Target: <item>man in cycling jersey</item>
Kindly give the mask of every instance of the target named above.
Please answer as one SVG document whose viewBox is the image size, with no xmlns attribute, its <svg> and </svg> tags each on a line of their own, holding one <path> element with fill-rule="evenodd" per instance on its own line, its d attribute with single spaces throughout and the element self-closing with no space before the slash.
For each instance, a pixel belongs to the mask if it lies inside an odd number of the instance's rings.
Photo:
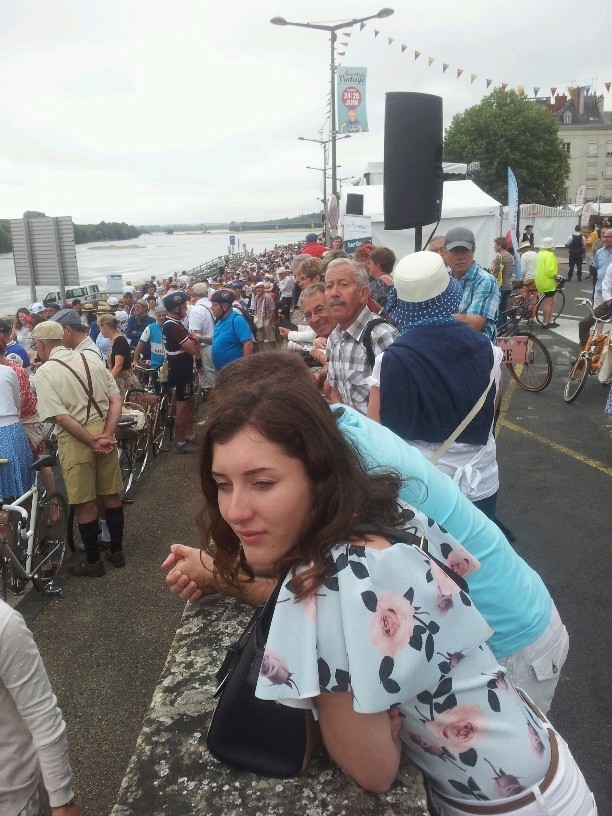
<svg viewBox="0 0 612 816">
<path fill-rule="evenodd" d="M 195 442 L 193 427 L 195 400 L 194 395 L 194 357 L 200 357 L 200 345 L 196 338 L 186 329 L 182 322 L 187 312 L 188 295 L 184 292 L 171 290 L 162 300 L 167 316 L 162 328 L 162 332 L 168 363 L 168 385 L 174 386 L 176 395 L 176 435 L 175 452 L 180 454 L 191 453 Z"/>
<path fill-rule="evenodd" d="M 155 308 L 155 314 L 156 322 L 146 326 L 136 346 L 133 362 L 135 366 L 140 365 L 146 365 L 155 375 L 153 382 L 158 391 L 158 380 L 157 373 L 163 364 L 165 359 L 165 348 L 162 328 L 166 318 L 166 310 L 162 303 Z"/>
</svg>

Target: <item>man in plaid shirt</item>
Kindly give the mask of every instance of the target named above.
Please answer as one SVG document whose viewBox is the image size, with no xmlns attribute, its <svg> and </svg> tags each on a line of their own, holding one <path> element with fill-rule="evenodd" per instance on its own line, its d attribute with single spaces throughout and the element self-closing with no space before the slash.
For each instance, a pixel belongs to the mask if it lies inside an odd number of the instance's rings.
<svg viewBox="0 0 612 816">
<path fill-rule="evenodd" d="M 445 238 L 445 244 L 447 263 L 454 278 L 459 282 L 463 293 L 458 312 L 452 316 L 470 325 L 476 330 L 482 332 L 495 344 L 497 340 L 496 326 L 498 318 L 501 292 L 497 282 L 491 274 L 482 270 L 474 260 L 475 248 L 475 236 L 470 230 L 462 227 L 455 227 L 448 231 Z"/>
<path fill-rule="evenodd" d="M 372 372 L 366 347 L 368 342 L 375 357 L 382 353 L 395 339 L 397 332 L 388 322 L 379 323 L 372 330 L 368 341 L 367 336 L 367 325 L 377 317 L 367 307 L 369 291 L 367 272 L 360 264 L 350 259 L 337 259 L 328 265 L 325 278 L 326 299 L 333 317 L 338 321 L 327 342 L 328 366 L 328 383 L 331 389 L 329 396 L 331 403 L 343 403 L 366 415 L 370 388 L 368 380 Z"/>
</svg>

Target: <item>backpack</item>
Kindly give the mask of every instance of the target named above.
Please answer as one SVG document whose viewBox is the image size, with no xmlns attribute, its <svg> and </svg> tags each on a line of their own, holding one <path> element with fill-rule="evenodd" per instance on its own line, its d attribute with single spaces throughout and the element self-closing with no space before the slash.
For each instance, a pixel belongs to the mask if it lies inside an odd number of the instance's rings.
<svg viewBox="0 0 612 816">
<path fill-rule="evenodd" d="M 583 252 L 584 241 L 583 236 L 578 234 L 573 234 L 567 244 L 567 248 L 572 252 Z"/>
<path fill-rule="evenodd" d="M 367 325 L 361 337 L 361 341 L 365 348 L 367 358 L 370 368 L 373 369 L 375 360 L 375 355 L 371 337 L 373 330 L 377 325 L 390 322 L 381 317 L 378 317 L 371 320 Z"/>
</svg>

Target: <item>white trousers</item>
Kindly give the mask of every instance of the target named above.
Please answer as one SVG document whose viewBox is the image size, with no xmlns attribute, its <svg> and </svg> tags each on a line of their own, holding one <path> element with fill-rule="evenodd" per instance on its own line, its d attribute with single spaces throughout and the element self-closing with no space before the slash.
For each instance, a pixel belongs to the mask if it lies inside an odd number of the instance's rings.
<svg viewBox="0 0 612 816">
<path fill-rule="evenodd" d="M 520 651 L 499 659 L 499 663 L 507 668 L 514 685 L 523 690 L 543 714 L 547 714 L 550 708 L 558 680 L 569 649 L 569 636 L 554 604 L 548 626 L 536 641 Z"/>
<path fill-rule="evenodd" d="M 518 796 L 508 799 L 483 802 L 469 801 L 471 815 L 476 808 L 481 816 L 487 816 L 496 805 L 511 808 L 513 799 L 519 799 L 529 792 L 533 792 L 537 800 L 514 810 L 504 810 L 510 816 L 597 816 L 598 812 L 593 795 L 588 788 L 581 772 L 574 760 L 567 745 L 560 736 L 556 734 L 559 750 L 559 763 L 557 772 L 552 782 L 545 792 L 541 793 L 538 786 L 534 786 Z M 434 791 L 429 791 L 438 816 L 466 816 L 467 811 L 461 808 L 461 802 L 451 805 L 437 797 Z"/>
</svg>

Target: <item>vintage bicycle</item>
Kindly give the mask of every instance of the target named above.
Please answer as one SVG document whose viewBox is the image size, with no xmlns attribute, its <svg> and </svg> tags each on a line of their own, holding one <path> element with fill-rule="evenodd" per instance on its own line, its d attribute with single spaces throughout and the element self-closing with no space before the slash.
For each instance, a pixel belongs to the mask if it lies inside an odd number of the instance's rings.
<svg viewBox="0 0 612 816">
<path fill-rule="evenodd" d="M 30 580 L 36 590 L 46 595 L 62 595 L 61 590 L 52 579 L 60 570 L 64 557 L 67 539 L 68 511 L 66 500 L 61 493 L 43 494 L 39 487 L 39 475 L 41 468 L 52 466 L 56 460 L 53 455 L 46 454 L 36 458 L 31 467 L 35 474 L 34 482 L 31 488 L 12 502 L 2 504 L 3 523 L 0 527 L 0 595 L 5 601 L 9 592 L 16 595 L 23 594 Z M 7 464 L 8 459 L 0 459 L 0 466 Z"/>
<path fill-rule="evenodd" d="M 540 325 L 544 325 L 543 320 L 543 305 L 546 297 L 538 293 L 534 283 L 530 281 L 529 285 L 522 285 L 519 291 L 511 295 L 507 307 L 506 314 L 510 311 L 515 311 L 519 320 L 531 321 L 534 317 Z M 566 282 L 565 278 L 558 276 L 554 299 L 554 304 L 552 316 L 554 322 L 561 315 L 565 306 L 565 294 L 563 290 Z"/>
<path fill-rule="evenodd" d="M 612 318 L 600 318 L 595 316 L 591 300 L 587 298 L 574 298 L 582 305 L 586 305 L 595 322 L 591 328 L 588 340 L 577 357 L 571 361 L 571 366 L 564 390 L 564 401 L 569 404 L 576 399 L 584 387 L 589 375 L 596 375 L 601 365 L 604 348 L 609 345 L 609 334 L 603 331 L 604 327 L 609 327 L 612 323 Z"/>
</svg>

